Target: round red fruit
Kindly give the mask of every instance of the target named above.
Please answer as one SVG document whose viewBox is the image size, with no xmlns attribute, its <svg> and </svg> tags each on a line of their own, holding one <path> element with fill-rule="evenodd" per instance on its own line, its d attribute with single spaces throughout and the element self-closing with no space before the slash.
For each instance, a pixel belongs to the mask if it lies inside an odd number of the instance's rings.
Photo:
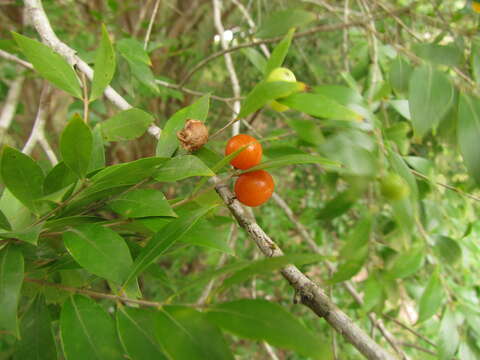
<svg viewBox="0 0 480 360">
<path fill-rule="evenodd" d="M 240 152 L 237 156 L 230 161 L 231 165 L 238 169 L 246 170 L 260 163 L 262 156 L 262 146 L 256 139 L 251 136 L 244 134 L 240 134 L 231 138 L 228 142 L 225 149 L 225 155 L 229 155 L 234 152 L 243 147 L 246 146 L 246 148 Z"/>
<path fill-rule="evenodd" d="M 240 175 L 237 180 L 234 188 L 235 194 L 238 200 L 245 205 L 252 207 L 258 206 L 266 202 L 272 195 L 274 191 L 274 181 L 271 175 L 267 172 L 263 170 L 257 170 L 259 171 L 254 171 Z"/>
</svg>

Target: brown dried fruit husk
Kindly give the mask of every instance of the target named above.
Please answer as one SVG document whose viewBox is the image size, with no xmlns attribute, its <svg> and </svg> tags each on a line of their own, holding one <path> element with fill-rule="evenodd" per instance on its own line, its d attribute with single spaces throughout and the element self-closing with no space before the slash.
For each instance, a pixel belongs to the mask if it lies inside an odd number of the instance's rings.
<svg viewBox="0 0 480 360">
<path fill-rule="evenodd" d="M 208 129 L 203 122 L 192 119 L 188 119 L 183 129 L 177 133 L 177 137 L 182 147 L 188 151 L 191 152 L 197 151 L 199 149 L 208 141 Z"/>
</svg>

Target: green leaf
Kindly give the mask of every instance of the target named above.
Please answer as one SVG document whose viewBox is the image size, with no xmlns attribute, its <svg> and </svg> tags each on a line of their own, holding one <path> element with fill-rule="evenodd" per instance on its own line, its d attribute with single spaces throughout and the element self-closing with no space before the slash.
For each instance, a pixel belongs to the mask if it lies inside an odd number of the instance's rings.
<svg viewBox="0 0 480 360">
<path fill-rule="evenodd" d="M 23 283 L 24 273 L 24 259 L 21 251 L 17 248 L 11 245 L 8 245 L 0 251 L 0 330 L 5 331 L 18 338 L 20 337 L 17 316 L 17 309 L 20 296 L 20 291 Z"/>
<path fill-rule="evenodd" d="M 459 66 L 462 61 L 463 57 L 463 50 L 460 50 L 459 47 L 454 44 L 445 45 L 422 43 L 414 43 L 412 47 L 413 52 L 419 57 L 437 65 L 443 65 L 455 67 L 455 66 Z"/>
<path fill-rule="evenodd" d="M 255 36 L 259 38 L 266 38 L 280 36 L 286 34 L 289 29 L 293 27 L 300 27 L 309 23 L 315 20 L 316 16 L 314 13 L 305 11 L 300 9 L 288 9 L 274 12 L 267 17 L 261 25 Z"/>
<path fill-rule="evenodd" d="M 460 343 L 458 354 L 458 358 L 462 360 L 478 360 L 480 356 L 480 351 L 479 351 L 477 346 L 474 344 L 472 340 L 468 339 L 466 339 L 471 341 L 469 341 Z"/>
<path fill-rule="evenodd" d="M 105 167 L 105 155 L 104 142 L 101 130 L 101 126 L 97 124 L 94 128 L 92 132 L 93 140 L 92 147 L 92 151 L 91 155 L 90 164 L 87 172 L 89 173 L 91 172 Z"/>
<path fill-rule="evenodd" d="M 156 83 L 154 75 L 150 67 L 142 62 L 127 61 L 129 65 L 133 75 L 140 83 L 144 85 L 155 95 L 159 95 L 160 93 L 157 83 Z"/>
<path fill-rule="evenodd" d="M 74 183 L 78 178 L 72 170 L 62 161 L 50 170 L 45 179 L 43 183 L 44 194 L 47 195 L 54 193 L 65 188 L 70 185 Z"/>
<path fill-rule="evenodd" d="M 378 305 L 379 305 L 384 298 L 384 287 L 374 276 L 370 276 L 365 283 L 364 291 L 363 306 L 364 312 L 368 313 Z"/>
<path fill-rule="evenodd" d="M 281 99 L 277 100 L 278 102 L 291 108 L 316 117 L 337 120 L 360 121 L 364 118 L 362 116 L 328 97 L 321 94 L 313 93 L 297 93 Z"/>
<path fill-rule="evenodd" d="M 315 359 L 323 360 L 328 359 L 328 349 L 316 335 L 310 331 L 295 317 L 278 304 L 261 299 L 242 299 L 211 306 L 208 308 L 207 315 L 208 319 L 222 328 L 238 336 L 255 340 L 266 341 L 272 345 L 281 348 L 293 350 L 305 356 L 309 356 Z"/>
<path fill-rule="evenodd" d="M 454 356 L 457 350 L 460 341 L 460 337 L 455 318 L 455 314 L 447 307 L 444 313 L 440 324 L 440 328 L 438 334 L 438 339 L 437 346 L 439 354 L 439 360 L 451 360 Z"/>
<path fill-rule="evenodd" d="M 402 157 L 392 150 L 389 150 L 389 156 L 390 164 L 397 174 L 401 176 L 407 183 L 410 189 L 410 196 L 413 201 L 417 201 L 418 197 L 418 188 L 416 180 L 410 169 L 405 162 Z"/>
<path fill-rule="evenodd" d="M 203 176 L 210 177 L 216 174 L 209 168 L 198 158 L 192 155 L 184 155 L 172 158 L 166 162 L 166 164 L 161 167 L 155 178 L 157 181 L 164 182 L 174 182 L 196 176 Z"/>
<path fill-rule="evenodd" d="M 131 62 L 140 62 L 150 66 L 151 62 L 149 57 L 147 53 L 144 49 L 142 43 L 135 39 L 131 38 L 123 39 L 118 41 L 116 45 L 117 49 L 121 54 L 124 58 Z"/>
<path fill-rule="evenodd" d="M 114 49 L 106 28 L 104 24 L 102 24 L 102 36 L 100 46 L 97 51 L 95 61 L 94 75 L 92 85 L 90 97 L 90 101 L 93 101 L 101 96 L 106 88 L 110 83 L 114 75 L 116 65 Z"/>
<path fill-rule="evenodd" d="M 107 141 L 118 141 L 134 139 L 144 134 L 150 125 L 154 121 L 154 117 L 148 113 L 138 108 L 132 108 L 120 112 L 100 124 L 101 130 L 104 137 Z"/>
<path fill-rule="evenodd" d="M 65 91 L 75 97 L 82 99 L 82 93 L 80 83 L 74 70 L 67 62 L 64 58 L 52 50 L 47 46 L 37 41 L 14 32 L 12 32 L 13 37 L 23 52 L 39 74 L 59 88 Z"/>
<path fill-rule="evenodd" d="M 397 57 L 392 63 L 390 69 L 389 76 L 390 84 L 395 91 L 402 94 L 406 94 L 408 92 L 409 82 L 410 77 L 412 72 L 412 68 L 408 62 L 398 55 Z"/>
<path fill-rule="evenodd" d="M 372 229 L 372 220 L 368 217 L 356 224 L 349 234 L 346 243 L 342 248 L 340 252 L 340 258 L 342 261 L 334 275 L 328 282 L 332 284 L 348 280 L 360 271 L 366 261 L 368 256 L 369 242 L 370 236 Z"/>
<path fill-rule="evenodd" d="M 222 334 L 216 326 L 206 320 L 205 314 L 199 312 L 189 307 L 177 306 L 166 306 L 155 316 L 157 339 L 162 345 L 169 359 L 178 360 L 233 360 L 234 358 Z"/>
<path fill-rule="evenodd" d="M 170 206 L 163 193 L 153 189 L 139 189 L 127 193 L 116 198 L 111 202 L 109 204 L 113 211 L 123 216 L 130 218 L 158 216 L 176 217 L 175 213 Z"/>
<path fill-rule="evenodd" d="M 410 80 L 408 97 L 413 126 L 415 135 L 422 138 L 428 131 L 437 127 L 443 117 L 448 111 L 453 104 L 455 96 L 454 89 L 449 80 L 443 73 L 435 70 L 429 65 L 423 65 L 413 71 Z"/>
<path fill-rule="evenodd" d="M 240 50 L 255 67 L 256 68 L 260 71 L 260 73 L 264 74 L 266 69 L 267 61 L 263 55 L 257 50 L 252 48 L 244 48 Z"/>
<path fill-rule="evenodd" d="M 85 177 L 90 163 L 92 150 L 93 138 L 91 130 L 77 113 L 69 122 L 62 133 L 60 141 L 60 150 L 64 163 L 81 178 Z"/>
<path fill-rule="evenodd" d="M 9 231 L 13 229 L 12 228 L 10 222 L 9 223 L 8 219 L 3 212 L 3 211 L 0 210 L 0 229 L 9 230 Z"/>
<path fill-rule="evenodd" d="M 270 169 L 280 167 L 284 167 L 289 165 L 304 164 L 319 164 L 328 168 L 337 168 L 341 166 L 338 162 L 330 160 L 320 156 L 304 154 L 296 154 L 294 155 L 287 155 L 279 157 L 260 163 L 260 164 L 250 168 L 245 172 L 249 172 L 258 170 L 263 169 Z"/>
<path fill-rule="evenodd" d="M 389 279 L 405 278 L 414 274 L 423 266 L 425 254 L 425 249 L 421 246 L 413 247 L 407 251 L 402 253 L 395 259 L 393 264 L 391 268 L 387 271 L 386 276 Z"/>
<path fill-rule="evenodd" d="M 471 60 L 471 66 L 474 80 L 478 83 L 480 80 L 480 43 L 476 38 L 472 41 Z"/>
<path fill-rule="evenodd" d="M 463 159 L 470 175 L 474 178 L 477 183 L 480 183 L 480 153 L 478 150 L 478 140 L 480 136 L 480 103 L 478 99 L 462 93 L 460 99 L 458 117 L 458 126 L 457 130 L 458 142 Z"/>
<path fill-rule="evenodd" d="M 389 103 L 396 111 L 406 119 L 411 121 L 411 117 L 409 104 L 408 100 L 390 100 Z"/>
<path fill-rule="evenodd" d="M 222 282 L 221 290 L 225 289 L 233 285 L 241 283 L 254 276 L 273 272 L 282 268 L 290 264 L 294 264 L 298 266 L 318 262 L 326 259 L 325 257 L 317 254 L 294 254 L 283 256 L 263 259 L 252 262 L 248 265 L 234 273 Z"/>
<path fill-rule="evenodd" d="M 193 225 L 208 212 L 214 207 L 212 206 L 208 207 L 205 207 L 186 214 L 170 222 L 158 232 L 153 237 L 142 250 L 135 260 L 130 272 L 125 282 L 126 284 L 133 278 L 137 276 L 149 266 L 161 255 L 171 247 L 176 242 L 181 239 L 184 234 L 190 230 Z"/>
<path fill-rule="evenodd" d="M 300 91 L 302 86 L 301 83 L 281 81 L 269 82 L 262 81 L 255 86 L 247 96 L 243 104 L 240 112 L 237 118 L 244 118 L 253 113 L 274 99 L 287 96 L 295 92 Z"/>
<path fill-rule="evenodd" d="M 444 298 L 444 294 L 442 284 L 438 272 L 435 272 L 430 279 L 428 284 L 424 291 L 420 300 L 419 309 L 419 316 L 417 322 L 419 323 L 428 319 L 436 314 L 442 303 Z"/>
<path fill-rule="evenodd" d="M 155 175 L 158 171 L 161 165 L 167 161 L 167 158 L 149 157 L 122 164 L 112 165 L 100 171 L 91 178 L 91 185 L 85 190 L 84 195 L 91 194 L 107 189 L 127 185 L 133 185 L 138 183 Z"/>
<path fill-rule="evenodd" d="M 36 245 L 41 231 L 43 228 L 43 223 L 40 223 L 36 225 L 30 225 L 24 228 L 18 229 L 12 232 L 0 233 L 0 237 L 6 239 L 16 239 L 27 242 L 31 244 Z"/>
<path fill-rule="evenodd" d="M 65 246 L 74 259 L 83 267 L 90 272 L 94 274 L 119 284 L 123 283 L 131 268 L 132 261 L 129 249 L 123 238 L 114 231 L 96 224 L 85 224 L 71 228 L 63 234 L 63 238 Z"/>
<path fill-rule="evenodd" d="M 311 120 L 297 119 L 286 119 L 289 126 L 294 129 L 300 139 L 312 145 L 318 145 L 324 141 L 324 137 L 320 128 L 315 122 Z"/>
<path fill-rule="evenodd" d="M 87 359 L 98 360 L 117 360 L 123 358 L 121 347 L 117 337 L 113 320 L 101 306 L 89 298 L 78 295 L 74 295 L 67 300 L 63 306 L 60 317 L 60 335 L 66 360 L 83 360 Z"/>
<path fill-rule="evenodd" d="M 21 324 L 20 328 L 21 339 L 16 346 L 16 350 L 14 354 L 14 360 L 46 360 L 57 359 L 56 349 L 51 324 L 51 318 L 43 296 L 37 296 L 21 319 Z"/>
<path fill-rule="evenodd" d="M 462 256 L 462 249 L 458 243 L 454 240 L 449 237 L 443 236 L 439 236 L 435 244 L 435 248 L 443 259 L 444 259 L 447 264 L 453 265 L 457 263 L 461 260 Z"/>
<path fill-rule="evenodd" d="M 201 219 L 185 234 L 181 237 L 181 242 L 193 245 L 200 246 L 224 252 L 230 255 L 234 255 L 234 251 L 229 247 L 227 242 L 230 235 L 231 235 L 228 228 L 231 224 L 225 223 L 219 225 L 209 220 Z"/>
<path fill-rule="evenodd" d="M 122 306 L 118 308 L 116 316 L 117 328 L 121 343 L 132 360 L 167 360 L 160 344 L 157 340 L 155 334 L 155 321 L 158 311 L 152 309 L 124 307 Z"/>
<path fill-rule="evenodd" d="M 3 153 L 1 164 L 1 174 L 5 185 L 15 197 L 32 210 L 35 210 L 34 201 L 43 195 L 43 187 L 44 175 L 42 170 L 38 164 L 30 157 L 13 148 L 5 147 Z"/>
<path fill-rule="evenodd" d="M 290 47 L 293 36 L 295 32 L 295 28 L 291 28 L 282 40 L 274 49 L 269 59 L 268 60 L 265 68 L 264 79 L 266 79 L 271 72 L 277 67 L 281 67 L 285 59 Z"/>
<path fill-rule="evenodd" d="M 158 142 L 156 151 L 156 155 L 162 157 L 171 157 L 177 148 L 178 146 L 177 133 L 184 127 L 186 119 L 195 119 L 201 121 L 205 121 L 209 110 L 209 103 L 210 99 L 209 95 L 203 96 L 194 103 L 178 111 L 168 120 L 163 129 Z"/>
</svg>

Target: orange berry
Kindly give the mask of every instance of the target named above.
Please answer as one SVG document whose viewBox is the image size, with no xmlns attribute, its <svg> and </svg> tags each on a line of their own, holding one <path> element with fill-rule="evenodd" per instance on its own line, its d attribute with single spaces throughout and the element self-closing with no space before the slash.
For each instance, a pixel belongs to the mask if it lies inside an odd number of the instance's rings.
<svg viewBox="0 0 480 360">
<path fill-rule="evenodd" d="M 235 184 L 234 189 L 237 199 L 245 205 L 252 207 L 258 206 L 266 202 L 272 195 L 274 191 L 274 181 L 271 175 L 267 172 L 263 170 L 259 170 L 243 174 L 239 176 Z"/>
<path fill-rule="evenodd" d="M 260 163 L 262 156 L 262 146 L 256 139 L 251 136 L 244 134 L 240 134 L 231 138 L 228 142 L 225 149 L 225 155 L 228 155 L 232 153 L 245 146 L 247 147 L 242 151 L 234 158 L 230 162 L 231 165 L 238 169 L 242 169 L 243 170 L 248 169 Z"/>
</svg>

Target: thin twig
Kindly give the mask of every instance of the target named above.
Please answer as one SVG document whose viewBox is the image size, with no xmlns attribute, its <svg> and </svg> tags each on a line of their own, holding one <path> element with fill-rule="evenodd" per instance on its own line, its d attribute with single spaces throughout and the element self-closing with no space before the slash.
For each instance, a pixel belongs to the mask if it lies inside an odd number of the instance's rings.
<svg viewBox="0 0 480 360">
<path fill-rule="evenodd" d="M 156 0 L 152 14 L 150 18 L 149 24 L 148 27 L 145 37 L 144 44 L 144 50 L 147 50 L 148 44 L 152 30 L 153 26 L 158 10 L 160 4 L 160 0 Z"/>
<path fill-rule="evenodd" d="M 197 63 L 187 75 L 183 79 L 179 85 L 181 86 L 185 85 L 190 78 L 200 69 L 206 65 L 211 61 L 227 53 L 233 52 L 245 48 L 259 46 L 263 44 L 268 44 L 277 42 L 283 40 L 282 35 L 277 37 L 261 40 L 257 40 L 247 43 L 242 44 L 214 53 Z M 317 26 L 305 31 L 294 34 L 294 39 L 313 35 L 320 32 L 328 32 L 340 30 L 351 27 L 363 26 L 373 20 L 385 18 L 385 13 L 374 15 L 373 19 L 365 19 L 346 23 L 342 23 L 331 25 L 323 25 Z M 410 12 L 414 5 L 409 6 L 392 11 L 393 14 L 400 14 Z"/>
<path fill-rule="evenodd" d="M 28 69 L 33 70 L 33 65 L 28 62 L 21 59 L 14 55 L 7 52 L 3 50 L 0 50 L 0 57 L 10 61 L 12 61 Z"/>
<path fill-rule="evenodd" d="M 0 144 L 4 144 L 4 138 L 9 127 L 14 117 L 16 111 L 20 96 L 24 79 L 24 77 L 22 74 L 12 81 L 0 115 Z"/>
<path fill-rule="evenodd" d="M 230 102 L 240 100 L 244 98 L 242 97 L 237 98 L 233 97 L 222 97 L 210 94 L 206 92 L 202 92 L 183 87 L 180 87 L 179 85 L 166 82 L 167 81 L 160 80 L 156 79 L 158 80 L 155 80 L 156 84 L 157 84 L 164 87 L 177 90 L 193 95 L 198 96 L 202 96 L 209 95 L 211 99 L 216 100 L 223 102 Z"/>
</svg>

